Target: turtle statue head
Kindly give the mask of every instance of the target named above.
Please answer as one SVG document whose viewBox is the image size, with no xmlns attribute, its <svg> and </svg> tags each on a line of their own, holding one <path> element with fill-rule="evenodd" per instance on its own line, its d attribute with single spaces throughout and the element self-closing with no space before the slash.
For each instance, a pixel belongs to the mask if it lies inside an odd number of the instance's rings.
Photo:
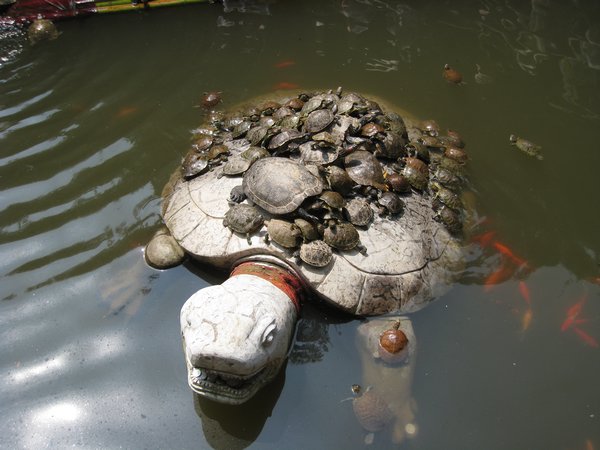
<svg viewBox="0 0 600 450">
<path fill-rule="evenodd" d="M 290 285 L 285 281 L 289 274 L 284 269 L 269 265 L 246 263 L 237 267 L 230 278 L 222 284 L 201 289 L 191 296 L 183 306 L 180 314 L 182 336 L 188 375 L 188 383 L 192 390 L 205 397 L 225 404 L 240 404 L 248 400 L 263 386 L 271 381 L 279 371 L 286 358 L 297 319 L 297 304 L 301 287 L 296 283 Z"/>
</svg>

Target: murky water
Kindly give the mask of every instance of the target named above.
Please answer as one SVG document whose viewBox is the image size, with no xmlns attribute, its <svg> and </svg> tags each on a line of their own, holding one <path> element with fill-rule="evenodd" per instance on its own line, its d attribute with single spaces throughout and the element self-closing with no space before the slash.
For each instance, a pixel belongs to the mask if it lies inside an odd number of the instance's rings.
<svg viewBox="0 0 600 450">
<path fill-rule="evenodd" d="M 487 276 L 509 261 L 492 247 L 472 253 L 473 266 L 451 292 L 411 318 L 419 340 L 412 390 L 416 405 L 417 433 L 399 448 L 504 449 L 591 449 L 600 447 L 600 285 L 600 226 L 598 169 L 600 165 L 600 9 L 597 2 L 520 1 L 402 2 L 376 0 L 312 1 L 296 2 L 230 2 L 110 16 L 60 23 L 60 39 L 33 47 L 14 34 L 0 44 L 0 343 L 1 448 L 213 448 L 302 449 L 363 448 L 364 433 L 355 421 L 349 401 L 350 387 L 361 375 L 353 337 L 358 322 L 319 308 L 306 308 L 298 346 L 277 382 L 246 407 L 231 409 L 201 403 L 188 389 L 177 320 L 181 305 L 197 288 L 223 280 L 221 276 L 190 265 L 159 273 L 143 265 L 141 249 L 159 223 L 160 190 L 189 146 L 190 131 L 200 123 L 200 110 L 194 107 L 203 91 L 222 90 L 228 106 L 288 83 L 309 89 L 344 87 L 383 97 L 423 118 L 434 118 L 445 128 L 458 129 L 466 138 L 476 202 L 484 222 L 481 232 L 495 231 L 494 239 L 528 262 L 529 273 L 509 273 L 508 279 L 492 286 Z M 511 132 L 543 145 L 543 162 L 526 156 L 507 143 Z M 440 74 L 446 62 L 463 72 L 464 85 L 446 83 Z M 561 332 L 568 310 L 583 299 L 581 310 Z M 391 448 L 386 436 L 379 435 L 371 448 Z M 530 293 L 530 305 L 522 292 L 525 285 Z"/>
</svg>

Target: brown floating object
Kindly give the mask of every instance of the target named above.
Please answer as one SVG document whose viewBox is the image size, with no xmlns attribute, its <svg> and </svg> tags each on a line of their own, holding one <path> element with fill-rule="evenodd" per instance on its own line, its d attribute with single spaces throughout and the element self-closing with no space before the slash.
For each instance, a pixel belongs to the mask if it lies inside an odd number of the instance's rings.
<svg viewBox="0 0 600 450">
<path fill-rule="evenodd" d="M 457 84 L 461 83 L 463 78 L 461 74 L 456 70 L 451 67 L 447 64 L 445 64 L 443 72 L 443 77 L 448 81 Z"/>
</svg>

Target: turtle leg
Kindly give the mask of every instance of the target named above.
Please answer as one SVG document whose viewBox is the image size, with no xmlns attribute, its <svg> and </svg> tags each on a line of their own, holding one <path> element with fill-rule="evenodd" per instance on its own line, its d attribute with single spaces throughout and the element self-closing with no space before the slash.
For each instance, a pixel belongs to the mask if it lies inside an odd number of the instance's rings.
<svg viewBox="0 0 600 450">
<path fill-rule="evenodd" d="M 229 199 L 230 203 L 240 203 L 246 199 L 246 196 L 243 190 L 242 184 L 237 186 L 233 187 L 230 193 Z"/>
<path fill-rule="evenodd" d="M 296 211 L 299 217 L 309 221 L 316 224 L 320 222 L 319 218 L 307 212 L 304 208 L 300 207 Z"/>
<path fill-rule="evenodd" d="M 172 237 L 167 228 L 164 227 L 156 232 L 146 247 L 144 254 L 146 262 L 151 266 L 158 269 L 166 269 L 180 264 L 185 258 L 185 253 L 183 249 L 176 240 Z"/>
</svg>

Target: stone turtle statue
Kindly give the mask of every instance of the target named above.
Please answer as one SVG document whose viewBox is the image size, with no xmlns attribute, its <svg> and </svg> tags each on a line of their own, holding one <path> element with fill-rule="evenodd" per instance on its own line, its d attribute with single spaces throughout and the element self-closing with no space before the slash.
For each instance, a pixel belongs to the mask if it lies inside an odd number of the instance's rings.
<svg viewBox="0 0 600 450">
<path fill-rule="evenodd" d="M 268 103 L 259 99 L 202 127 L 200 132 L 209 136 L 213 145 L 226 145 L 229 159 L 244 158 L 250 146 L 268 149 L 268 155 L 253 159 L 243 173 L 223 174 L 224 160 L 209 164 L 191 177 L 184 177 L 185 167 L 178 168 L 163 191 L 162 217 L 167 228 L 158 232 L 145 249 L 146 260 L 155 267 L 166 268 L 180 262 L 184 254 L 212 267 L 232 271 L 224 283 L 201 289 L 189 298 L 181 310 L 181 329 L 190 386 L 197 394 L 228 404 L 242 404 L 274 377 L 285 361 L 303 300 L 318 298 L 334 308 L 358 316 L 401 314 L 417 311 L 448 290 L 461 272 L 463 261 L 460 243 L 460 225 L 464 212 L 454 210 L 452 228 L 441 218 L 440 211 L 450 210 L 426 184 L 445 159 L 443 150 L 427 152 L 427 161 L 419 166 L 418 187 L 394 194 L 402 204 L 389 211 L 381 206 L 383 193 L 392 193 L 391 176 L 401 176 L 416 158 L 408 155 L 408 139 L 426 134 L 405 114 L 399 116 L 397 108 L 383 108 L 385 102 L 339 91 L 273 95 Z M 355 198 L 373 212 L 356 214 L 344 207 Z M 318 110 L 327 110 L 323 123 L 312 123 Z M 360 131 L 368 123 L 378 124 L 376 134 Z M 229 212 L 238 205 L 248 205 L 241 214 Z M 232 134 L 246 120 L 245 132 Z M 311 152 L 310 163 L 302 158 Z"/>
</svg>

